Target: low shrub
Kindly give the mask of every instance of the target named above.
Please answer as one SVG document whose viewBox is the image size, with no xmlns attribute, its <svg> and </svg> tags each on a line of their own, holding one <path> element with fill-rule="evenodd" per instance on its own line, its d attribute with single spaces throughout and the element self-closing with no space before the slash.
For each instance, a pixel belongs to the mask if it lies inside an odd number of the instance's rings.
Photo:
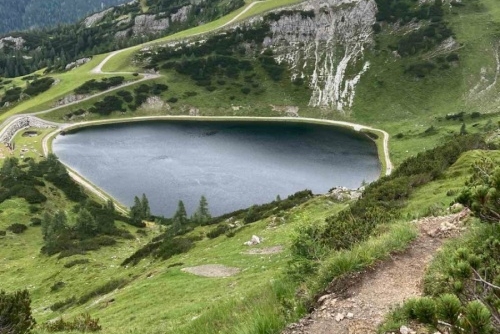
<svg viewBox="0 0 500 334">
<path fill-rule="evenodd" d="M 30 333 L 32 328 L 34 327 L 36 323 L 31 313 L 31 301 L 29 293 L 27 290 L 19 291 L 9 294 L 0 290 L 0 333 L 10 334 L 11 333 Z"/>
<path fill-rule="evenodd" d="M 78 259 L 65 263 L 64 266 L 66 268 L 70 268 L 74 266 L 82 264 L 86 264 L 90 262 L 88 259 Z"/>
<path fill-rule="evenodd" d="M 52 291 L 50 292 L 56 292 L 62 289 L 66 284 L 64 282 L 60 281 L 58 282 L 57 282 L 51 286 L 50 290 Z"/>
<path fill-rule="evenodd" d="M 28 227 L 26 225 L 17 223 L 13 223 L 15 224 L 11 224 L 7 229 L 8 230 L 12 232 L 12 233 L 19 234 L 23 233 Z"/>
<path fill-rule="evenodd" d="M 93 318 L 87 313 L 85 313 L 78 316 L 71 321 L 66 321 L 62 318 L 57 319 L 57 320 L 45 323 L 43 327 L 46 331 L 51 332 L 73 331 L 88 332 L 94 332 L 99 331 L 103 328 L 99 324 L 99 319 Z"/>
<path fill-rule="evenodd" d="M 53 311 L 63 310 L 74 304 L 76 301 L 76 297 L 73 296 L 65 300 L 57 302 L 51 305 L 50 308 Z"/>
<path fill-rule="evenodd" d="M 113 279 L 103 285 L 100 286 L 80 297 L 76 302 L 79 306 L 98 296 L 107 294 L 115 290 L 123 287 L 128 284 L 128 281 L 124 279 Z"/>
<path fill-rule="evenodd" d="M 207 237 L 211 239 L 213 239 L 225 233 L 230 230 L 230 227 L 226 224 L 221 224 L 219 225 L 218 225 L 210 231 L 207 233 Z"/>
</svg>

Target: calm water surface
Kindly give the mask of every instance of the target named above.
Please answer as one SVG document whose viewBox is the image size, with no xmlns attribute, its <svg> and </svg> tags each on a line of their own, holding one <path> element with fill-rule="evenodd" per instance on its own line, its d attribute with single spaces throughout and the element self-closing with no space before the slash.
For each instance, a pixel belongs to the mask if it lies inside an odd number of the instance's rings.
<svg viewBox="0 0 500 334">
<path fill-rule="evenodd" d="M 358 188 L 363 181 L 373 181 L 380 175 L 380 168 L 375 144 L 363 135 L 333 127 L 300 123 L 230 122 L 202 122 L 177 121 L 173 122 L 147 122 L 109 125 L 82 129 L 75 133 L 57 137 L 53 144 L 54 153 L 65 163 L 92 182 L 126 205 L 132 205 L 134 195 L 147 194 L 153 214 L 171 216 L 175 211 L 178 200 L 183 199 L 189 214 L 194 211 L 202 194 L 207 197 L 212 214 L 217 215 L 275 199 L 278 194 L 283 198 L 299 190 L 310 189 L 315 193 L 323 193 L 335 186 Z"/>
</svg>

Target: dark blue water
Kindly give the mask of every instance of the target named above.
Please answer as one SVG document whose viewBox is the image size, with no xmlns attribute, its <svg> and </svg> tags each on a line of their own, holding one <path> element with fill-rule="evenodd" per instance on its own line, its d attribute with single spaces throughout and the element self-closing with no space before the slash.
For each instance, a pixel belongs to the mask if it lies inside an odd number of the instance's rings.
<svg viewBox="0 0 500 334">
<path fill-rule="evenodd" d="M 206 195 L 212 214 L 216 215 L 274 200 L 278 194 L 283 198 L 300 190 L 310 189 L 315 193 L 324 193 L 334 186 L 359 187 L 363 181 L 371 182 L 380 175 L 380 167 L 375 144 L 364 135 L 333 127 L 301 123 L 221 122 L 159 121 L 110 125 L 82 129 L 75 133 L 57 137 L 53 144 L 54 153 L 66 164 L 124 204 L 131 205 L 135 195 L 147 194 L 153 214 L 171 216 L 182 198 L 189 213 L 194 211 L 201 195 Z"/>
</svg>

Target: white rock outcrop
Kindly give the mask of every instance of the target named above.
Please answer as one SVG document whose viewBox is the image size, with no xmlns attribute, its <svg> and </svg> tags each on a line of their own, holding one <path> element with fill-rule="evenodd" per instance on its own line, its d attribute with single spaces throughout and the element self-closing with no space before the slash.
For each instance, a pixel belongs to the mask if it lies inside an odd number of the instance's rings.
<svg viewBox="0 0 500 334">
<path fill-rule="evenodd" d="M 352 105 L 354 100 L 356 86 L 364 73 L 369 69 L 369 63 L 363 59 L 365 50 L 374 44 L 372 26 L 376 21 L 375 15 L 377 11 L 375 0 L 312 0 L 295 9 L 314 11 L 314 15 L 304 15 L 299 12 L 283 15 L 276 21 L 271 23 L 271 36 L 264 41 L 264 46 L 272 48 L 275 52 L 277 61 L 287 63 L 290 67 L 294 78 L 302 78 L 308 82 L 313 92 L 309 102 L 311 106 L 332 107 L 342 112 L 347 112 Z"/>
<path fill-rule="evenodd" d="M 15 37 L 9 36 L 0 39 L 0 49 L 2 49 L 5 47 L 10 47 L 16 50 L 19 50 L 23 48 L 24 44 L 26 41 L 21 37 Z"/>
</svg>

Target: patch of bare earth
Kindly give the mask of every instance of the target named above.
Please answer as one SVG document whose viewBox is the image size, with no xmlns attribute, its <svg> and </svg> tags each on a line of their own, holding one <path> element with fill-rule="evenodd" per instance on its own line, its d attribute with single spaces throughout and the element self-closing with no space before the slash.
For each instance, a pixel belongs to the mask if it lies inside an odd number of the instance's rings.
<svg viewBox="0 0 500 334">
<path fill-rule="evenodd" d="M 193 267 L 187 267 L 180 270 L 199 276 L 210 277 L 227 277 L 232 276 L 240 272 L 239 268 L 232 267 L 228 267 L 223 265 L 213 264 L 204 265 Z"/>
<path fill-rule="evenodd" d="M 257 255 L 277 254 L 282 252 L 283 250 L 283 246 L 275 246 L 271 247 L 263 248 L 258 248 L 247 250 L 249 251 L 244 252 L 244 254 Z"/>
<path fill-rule="evenodd" d="M 426 268 L 445 239 L 458 235 L 464 229 L 460 227 L 461 221 L 469 215 L 469 211 L 465 209 L 459 213 L 438 217 L 427 217 L 414 222 L 419 226 L 419 236 L 405 252 L 394 256 L 372 269 L 354 276 L 347 282 L 332 282 L 331 293 L 324 295 L 318 299 L 316 307 L 313 312 L 297 323 L 289 325 L 283 334 L 368 334 L 374 333 L 392 307 L 401 303 L 409 298 L 422 295 L 421 284 Z"/>
</svg>

